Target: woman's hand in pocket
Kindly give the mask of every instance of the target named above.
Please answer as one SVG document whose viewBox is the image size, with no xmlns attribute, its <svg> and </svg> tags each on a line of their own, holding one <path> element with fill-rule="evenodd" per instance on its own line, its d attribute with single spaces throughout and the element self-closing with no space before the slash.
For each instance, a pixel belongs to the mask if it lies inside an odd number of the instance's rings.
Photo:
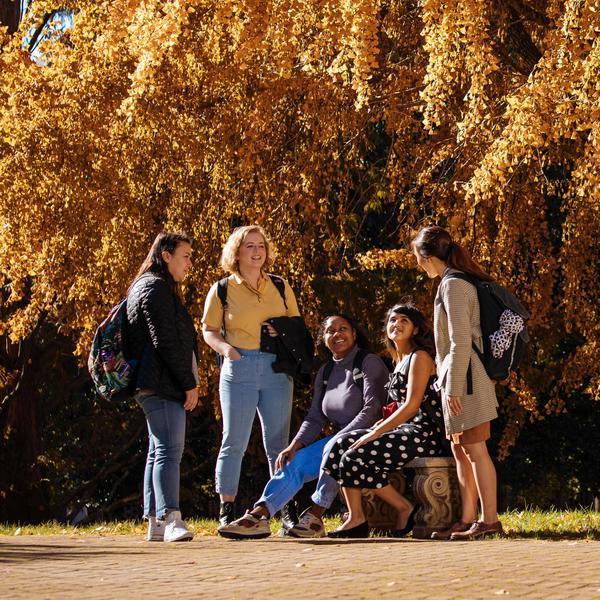
<svg viewBox="0 0 600 600">
<path fill-rule="evenodd" d="M 229 359 L 233 361 L 236 361 L 241 359 L 241 355 L 235 347 L 231 346 L 229 346 L 225 352 L 224 357 Z"/>
</svg>

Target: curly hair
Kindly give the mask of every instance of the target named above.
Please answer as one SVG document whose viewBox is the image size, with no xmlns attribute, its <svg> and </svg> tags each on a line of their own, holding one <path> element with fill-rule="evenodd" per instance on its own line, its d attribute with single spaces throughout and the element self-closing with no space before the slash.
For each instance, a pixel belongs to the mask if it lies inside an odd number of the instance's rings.
<svg viewBox="0 0 600 600">
<path fill-rule="evenodd" d="M 355 319 L 351 316 L 344 313 L 336 313 L 326 316 L 321 323 L 317 336 L 317 345 L 321 345 L 330 354 L 332 353 L 326 346 L 324 342 L 324 336 L 328 321 L 333 318 L 339 317 L 347 321 L 353 331 L 356 335 L 356 345 L 360 348 L 369 351 L 371 350 L 370 343 L 366 335 L 358 325 Z"/>
<path fill-rule="evenodd" d="M 221 267 L 227 272 L 231 273 L 238 272 L 239 268 L 238 261 L 238 255 L 239 249 L 250 233 L 257 233 L 261 235 L 264 241 L 267 254 L 263 269 L 266 270 L 274 261 L 276 254 L 272 244 L 265 231 L 261 226 L 256 225 L 236 227 L 229 237 L 223 248 L 220 261 Z"/>
</svg>

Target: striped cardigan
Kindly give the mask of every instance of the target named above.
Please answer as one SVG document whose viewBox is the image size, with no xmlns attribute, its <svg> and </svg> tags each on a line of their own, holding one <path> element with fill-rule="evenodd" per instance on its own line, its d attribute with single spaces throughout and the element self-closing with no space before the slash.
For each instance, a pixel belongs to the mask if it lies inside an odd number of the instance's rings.
<svg viewBox="0 0 600 600">
<path fill-rule="evenodd" d="M 438 289 L 434 303 L 434 331 L 436 346 L 437 386 L 442 392 L 445 426 L 447 435 L 464 431 L 497 417 L 498 404 L 495 392 L 495 384 L 488 376 L 479 358 L 472 347 L 473 340 L 478 348 L 482 348 L 479 304 L 475 287 L 466 281 L 455 278 L 444 278 L 446 274 L 456 271 L 449 268 L 445 271 Z M 447 395 L 460 395 L 463 407 L 462 415 L 451 415 L 447 403 Z M 471 361 L 473 394 L 467 395 L 467 373 Z"/>
</svg>

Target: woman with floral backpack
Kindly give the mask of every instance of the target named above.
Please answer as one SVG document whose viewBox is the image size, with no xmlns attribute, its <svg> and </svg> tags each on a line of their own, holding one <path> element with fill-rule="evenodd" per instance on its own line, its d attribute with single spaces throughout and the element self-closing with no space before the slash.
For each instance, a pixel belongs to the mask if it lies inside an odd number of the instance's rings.
<svg viewBox="0 0 600 600">
<path fill-rule="evenodd" d="M 127 298 L 127 336 L 130 354 L 138 360 L 135 383 L 135 399 L 144 412 L 148 424 L 149 444 L 144 480 L 144 518 L 149 521 L 147 540 L 171 542 L 191 540 L 193 536 L 182 519 L 179 504 L 180 466 L 185 440 L 186 412 L 194 409 L 198 402 L 197 379 L 197 345 L 196 334 L 191 316 L 180 300 L 177 288 L 191 267 L 191 239 L 183 233 L 162 232 L 156 237 L 129 290 Z"/>
</svg>

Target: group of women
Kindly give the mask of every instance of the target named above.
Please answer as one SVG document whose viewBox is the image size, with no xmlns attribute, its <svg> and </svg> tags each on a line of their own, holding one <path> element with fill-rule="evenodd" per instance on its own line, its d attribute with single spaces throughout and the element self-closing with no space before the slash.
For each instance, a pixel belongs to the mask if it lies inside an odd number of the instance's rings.
<svg viewBox="0 0 600 600">
<path fill-rule="evenodd" d="M 216 491 L 221 499 L 218 534 L 226 538 L 249 539 L 270 536 L 269 518 L 286 508 L 306 482 L 317 480 L 311 506 L 295 522 L 286 524 L 285 533 L 294 538 L 318 537 L 357 538 L 369 536 L 369 526 L 362 508 L 361 489 L 368 488 L 397 511 L 396 536 L 411 532 L 417 507 L 388 483 L 388 476 L 415 458 L 440 455 L 448 439 L 456 461 L 462 508 L 461 520 L 431 535 L 435 539 L 472 539 L 503 532 L 496 511 L 496 474 L 485 444 L 490 435 L 490 421 L 498 415 L 494 386 L 472 345 L 481 348 L 478 296 L 472 283 L 449 275 L 457 271 L 482 279 L 490 279 L 441 226 L 424 227 L 411 243 L 416 262 L 431 278 L 441 278 L 435 301 L 433 328 L 414 304 L 395 304 L 384 317 L 383 340 L 395 366 L 391 375 L 381 358 L 370 351 L 367 338 L 350 315 L 332 314 L 323 319 L 318 338 L 330 356 L 316 373 L 311 408 L 292 441 L 288 442 L 294 381 L 273 352 L 269 339 L 288 342 L 295 334 L 295 323 L 300 316 L 294 293 L 286 281 L 268 274 L 274 253 L 265 231 L 257 225 L 237 228 L 224 246 L 220 265 L 230 276 L 214 284 L 207 295 L 202 322 L 204 341 L 222 357 L 219 385 L 223 432 L 216 468 Z M 134 356 L 139 360 L 135 397 L 147 417 L 149 445 L 144 482 L 144 516 L 149 522 L 149 541 L 180 541 L 192 538 L 179 509 L 179 467 L 184 447 L 186 411 L 193 410 L 198 403 L 196 341 L 192 319 L 180 300 L 177 288 L 191 266 L 191 241 L 184 234 L 159 233 L 128 294 L 128 336 Z M 256 413 L 260 420 L 271 477 L 254 506 L 238 519 L 234 509 L 241 466 Z M 326 534 L 322 518 L 341 488 L 348 510 L 340 527 Z M 335 434 L 323 435 L 326 424 L 333 426 Z M 467 387 L 467 369 L 473 383 Z"/>
</svg>

